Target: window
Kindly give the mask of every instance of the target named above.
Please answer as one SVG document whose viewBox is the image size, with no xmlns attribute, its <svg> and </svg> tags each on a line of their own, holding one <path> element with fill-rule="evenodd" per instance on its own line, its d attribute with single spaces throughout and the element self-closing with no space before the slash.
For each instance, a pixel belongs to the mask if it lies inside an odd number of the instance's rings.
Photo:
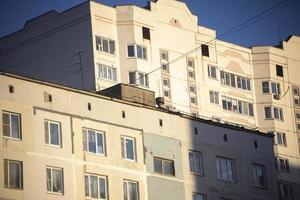
<svg viewBox="0 0 300 200">
<path fill-rule="evenodd" d="M 107 179 L 105 176 L 91 175 L 87 175 L 87 173 L 84 177 L 85 181 L 85 196 L 94 199 L 99 199 L 104 200 L 108 199 L 107 188 Z"/>
<path fill-rule="evenodd" d="M 124 200 L 139 200 L 139 192 L 138 183 L 134 181 L 124 180 L 123 183 L 124 196 Z"/>
<path fill-rule="evenodd" d="M 129 83 L 131 84 L 135 84 L 141 86 L 147 87 L 149 86 L 148 83 L 148 74 L 141 72 L 136 71 L 134 72 L 129 72 Z"/>
<path fill-rule="evenodd" d="M 245 77 L 244 77 L 230 73 L 222 71 L 220 71 L 221 83 L 221 84 L 226 85 L 232 87 L 236 87 L 245 90 L 251 91 L 251 80 Z"/>
<path fill-rule="evenodd" d="M 22 162 L 20 161 L 16 161 L 4 159 L 4 186 L 5 188 L 14 189 L 22 189 L 23 187 L 23 175 Z"/>
<path fill-rule="evenodd" d="M 276 65 L 276 75 L 282 77 L 283 77 L 283 67 L 280 65 Z"/>
<path fill-rule="evenodd" d="M 105 155 L 105 136 L 104 132 L 88 129 L 84 129 L 82 130 L 83 134 L 83 143 L 84 151 L 86 151 L 92 153 L 101 155 Z"/>
<path fill-rule="evenodd" d="M 223 72 L 225 71 L 220 71 L 221 83 L 221 84 L 233 87 L 236 87 L 235 75 L 231 73 Z"/>
<path fill-rule="evenodd" d="M 170 81 L 169 78 L 163 78 L 163 85 L 167 87 L 171 86 L 170 85 Z"/>
<path fill-rule="evenodd" d="M 245 90 L 249 90 L 250 92 L 251 88 L 251 83 L 250 79 L 240 76 L 236 75 L 237 88 L 238 88 Z"/>
<path fill-rule="evenodd" d="M 219 180 L 230 181 L 230 182 L 234 182 L 236 181 L 235 170 L 235 165 L 234 160 L 225 158 L 223 157 L 217 157 L 216 162 L 217 172 L 217 176 Z"/>
<path fill-rule="evenodd" d="M 202 175 L 204 174 L 203 169 L 203 163 L 202 154 L 201 152 L 189 151 L 189 160 L 190 168 L 190 172 L 194 173 L 198 175 Z"/>
<path fill-rule="evenodd" d="M 270 93 L 269 82 L 267 81 L 263 81 L 262 83 L 262 87 L 263 93 Z"/>
<path fill-rule="evenodd" d="M 132 57 L 136 58 L 145 59 L 146 61 L 147 57 L 147 48 L 143 46 L 135 44 L 131 45 L 128 45 L 127 48 L 128 57 Z"/>
<path fill-rule="evenodd" d="M 175 176 L 174 161 L 160 158 L 154 157 L 154 172 L 163 174 L 168 175 Z"/>
<path fill-rule="evenodd" d="M 277 164 L 277 167 L 278 171 L 287 172 L 289 172 L 289 164 L 288 159 L 281 158 L 277 158 L 276 160 Z"/>
<path fill-rule="evenodd" d="M 188 74 L 188 78 L 190 78 L 195 79 L 195 72 L 194 59 L 190 58 L 187 58 L 187 64 Z"/>
<path fill-rule="evenodd" d="M 194 93 L 195 95 L 196 91 L 196 86 L 194 85 L 190 85 L 189 88 L 190 93 Z"/>
<path fill-rule="evenodd" d="M 254 184 L 255 187 L 266 188 L 267 184 L 266 183 L 267 177 L 266 179 L 265 168 L 263 165 L 253 163 L 252 166 L 253 170 Z"/>
<path fill-rule="evenodd" d="M 62 143 L 61 126 L 59 122 L 57 122 L 45 120 L 44 124 L 45 126 L 45 143 L 49 145 L 58 146 L 62 147 Z"/>
<path fill-rule="evenodd" d="M 299 87 L 294 86 L 293 88 L 293 92 L 294 96 L 300 96 L 299 89 Z"/>
<path fill-rule="evenodd" d="M 115 41 L 113 40 L 107 39 L 102 37 L 96 36 L 96 49 L 99 51 L 104 52 L 115 55 Z"/>
<path fill-rule="evenodd" d="M 117 81 L 117 75 L 116 68 L 107 66 L 106 65 L 98 64 L 99 72 L 99 77 L 105 79 L 116 81 Z"/>
<path fill-rule="evenodd" d="M 265 119 L 275 119 L 283 121 L 283 112 L 282 108 L 270 106 L 266 106 L 268 107 L 264 107 L 265 113 Z"/>
<path fill-rule="evenodd" d="M 197 105 L 197 97 L 195 96 L 190 96 L 190 102 L 193 104 Z"/>
<path fill-rule="evenodd" d="M 60 168 L 52 167 L 48 167 L 46 168 L 46 172 L 47 190 L 48 192 L 55 193 L 63 194 L 64 190 L 63 170 L 64 169 Z"/>
<path fill-rule="evenodd" d="M 142 27 L 142 31 L 143 39 L 151 40 L 150 39 L 150 29 L 146 27 Z"/>
<path fill-rule="evenodd" d="M 193 195 L 193 200 L 206 200 L 205 195 L 203 194 L 197 193 L 193 193 L 192 197 Z"/>
<path fill-rule="evenodd" d="M 2 113 L 3 132 L 3 134 L 4 138 L 5 137 L 17 139 L 21 139 L 21 118 L 20 114 L 5 112 Z"/>
<path fill-rule="evenodd" d="M 127 160 L 134 160 L 132 161 L 136 160 L 136 150 L 135 139 L 130 137 L 125 136 L 121 136 L 121 145 L 122 153 L 122 157 Z"/>
<path fill-rule="evenodd" d="M 279 145 L 287 146 L 286 139 L 286 134 L 285 133 L 277 132 L 275 134 L 275 143 Z"/>
<path fill-rule="evenodd" d="M 211 103 L 215 104 L 219 104 L 219 93 L 214 91 L 209 91 L 210 101 Z"/>
<path fill-rule="evenodd" d="M 168 52 L 164 50 L 162 50 L 161 53 L 161 67 L 163 72 L 168 73 L 169 73 L 168 57 Z"/>
<path fill-rule="evenodd" d="M 238 100 L 228 97 L 223 96 L 222 99 L 222 106 L 224 110 L 226 110 L 241 114 L 246 115 L 253 117 L 254 115 L 253 104 L 251 103 Z"/>
<path fill-rule="evenodd" d="M 264 94 L 268 94 L 270 93 L 276 95 L 280 96 L 279 95 L 281 94 L 280 83 L 269 81 L 263 81 L 262 84 L 262 90 Z"/>
<path fill-rule="evenodd" d="M 292 199 L 293 197 L 293 191 L 292 186 L 291 184 L 283 183 L 279 183 L 279 196 L 286 199 Z"/>
<path fill-rule="evenodd" d="M 201 48 L 202 56 L 210 57 L 209 56 L 209 49 L 208 45 L 202 44 L 201 43 Z"/>
<path fill-rule="evenodd" d="M 215 79 L 217 79 L 217 67 L 212 65 L 208 65 L 208 77 Z"/>
</svg>

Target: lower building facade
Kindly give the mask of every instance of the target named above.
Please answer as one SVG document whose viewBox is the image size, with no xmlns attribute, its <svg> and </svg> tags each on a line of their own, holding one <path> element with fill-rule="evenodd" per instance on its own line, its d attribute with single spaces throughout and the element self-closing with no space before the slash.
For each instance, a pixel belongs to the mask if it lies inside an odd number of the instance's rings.
<svg viewBox="0 0 300 200">
<path fill-rule="evenodd" d="M 47 199 L 69 199 L 152 200 L 183 200 L 242 200 L 269 200 L 278 199 L 280 193 L 291 193 L 296 200 L 299 195 L 297 190 L 290 190 L 283 183 L 276 183 L 276 171 L 274 163 L 275 159 L 273 147 L 273 135 L 259 132 L 228 124 L 224 124 L 162 109 L 157 107 L 135 103 L 84 91 L 38 81 L 10 74 L 0 73 L 0 108 L 1 112 L 0 129 L 0 200 L 17 199 Z"/>
</svg>

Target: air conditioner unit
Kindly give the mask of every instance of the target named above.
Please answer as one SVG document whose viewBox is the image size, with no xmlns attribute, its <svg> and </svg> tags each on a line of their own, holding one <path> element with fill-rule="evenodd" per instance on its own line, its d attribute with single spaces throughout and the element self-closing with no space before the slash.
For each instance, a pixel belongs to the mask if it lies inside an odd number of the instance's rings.
<svg viewBox="0 0 300 200">
<path fill-rule="evenodd" d="M 274 94 L 273 97 L 274 99 L 279 100 L 280 100 L 280 96 L 278 94 Z"/>
</svg>

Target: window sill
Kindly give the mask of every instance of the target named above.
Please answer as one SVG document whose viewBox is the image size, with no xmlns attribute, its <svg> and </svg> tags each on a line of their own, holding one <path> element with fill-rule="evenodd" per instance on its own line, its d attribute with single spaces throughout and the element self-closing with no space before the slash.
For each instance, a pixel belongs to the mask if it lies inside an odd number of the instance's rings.
<svg viewBox="0 0 300 200">
<path fill-rule="evenodd" d="M 135 163 L 133 162 L 137 163 L 138 162 L 134 159 L 135 160 L 123 158 L 121 159 L 124 161 L 132 162 Z"/>
<path fill-rule="evenodd" d="M 174 178 L 177 176 L 173 175 L 167 174 L 156 172 L 154 171 L 155 174 L 160 176 L 169 177 L 174 177 Z"/>
<path fill-rule="evenodd" d="M 267 187 L 259 186 L 253 186 L 257 189 L 269 190 L 268 189 Z"/>
<path fill-rule="evenodd" d="M 224 182 L 237 184 L 237 181 L 236 180 L 232 181 L 233 180 L 226 180 L 217 178 L 219 179 L 217 180 Z"/>
<path fill-rule="evenodd" d="M 108 56 L 115 57 L 116 55 L 116 53 L 113 54 L 102 51 L 96 49 L 96 52 L 99 54 L 107 55 Z"/>
<path fill-rule="evenodd" d="M 46 147 L 52 147 L 60 149 L 61 149 L 63 148 L 59 145 L 45 144 Z"/>
<path fill-rule="evenodd" d="M 85 154 L 91 155 L 95 156 L 106 157 L 106 156 L 105 152 L 104 154 L 99 154 L 87 151 L 84 151 Z"/>
<path fill-rule="evenodd" d="M 9 140 L 19 141 L 23 141 L 20 139 L 11 137 L 5 136 L 2 137 Z"/>
<path fill-rule="evenodd" d="M 212 77 L 208 76 L 208 78 L 214 80 L 215 81 L 219 81 L 219 79 L 217 78 Z"/>
<path fill-rule="evenodd" d="M 204 177 L 204 173 L 199 174 L 201 173 L 190 172 L 191 175 L 197 176 Z"/>
<path fill-rule="evenodd" d="M 63 193 L 53 192 L 47 191 L 47 194 L 54 195 L 64 196 L 64 194 Z"/>
<path fill-rule="evenodd" d="M 99 81 L 99 79 L 110 82 L 115 83 L 119 82 L 117 80 L 113 80 L 104 78 L 98 76 L 97 78 Z"/>
<path fill-rule="evenodd" d="M 19 191 L 23 191 L 23 188 L 16 188 L 4 187 L 4 189 L 14 190 Z"/>
</svg>

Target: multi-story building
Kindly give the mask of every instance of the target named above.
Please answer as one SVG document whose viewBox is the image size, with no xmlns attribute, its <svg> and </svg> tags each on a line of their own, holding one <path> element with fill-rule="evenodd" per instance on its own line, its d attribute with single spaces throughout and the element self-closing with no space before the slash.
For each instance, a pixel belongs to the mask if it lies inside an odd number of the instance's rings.
<svg viewBox="0 0 300 200">
<path fill-rule="evenodd" d="M 130 200 L 204 200 L 228 199 L 237 200 L 246 199 L 269 200 L 278 199 L 273 146 L 273 135 L 236 126 L 216 122 L 162 109 L 154 106 L 154 93 L 146 90 L 126 85 L 116 85 L 113 89 L 120 99 L 104 96 L 99 94 L 57 85 L 5 73 L 0 73 L 0 136 L 0 200 L 14 199 L 19 200 L 39 199 L 50 200 L 54 199 L 71 200 L 91 199 Z M 147 101 L 142 104 L 122 100 L 130 96 L 134 97 L 145 96 Z"/>
<path fill-rule="evenodd" d="M 300 155 L 299 151 L 300 113 L 300 98 L 299 94 L 300 82 L 298 78 L 300 61 L 300 40 L 299 36 L 293 36 L 282 42 L 280 46 L 275 47 L 265 46 L 246 48 L 216 39 L 216 31 L 198 25 L 198 18 L 191 13 L 185 3 L 173 0 L 158 0 L 149 2 L 148 6 L 143 8 L 132 5 L 123 5 L 112 7 L 89 1 L 61 13 L 53 11 L 28 21 L 22 30 L 0 39 L 0 69 L 26 76 L 87 90 L 99 91 L 119 83 L 128 83 L 154 91 L 157 97 L 165 97 L 165 105 L 167 109 L 195 115 L 222 122 L 239 124 L 246 127 L 257 128 L 264 132 L 272 132 L 276 135 L 274 148 L 276 156 L 277 174 L 281 198 L 298 199 L 292 192 L 300 190 Z"/>
</svg>

